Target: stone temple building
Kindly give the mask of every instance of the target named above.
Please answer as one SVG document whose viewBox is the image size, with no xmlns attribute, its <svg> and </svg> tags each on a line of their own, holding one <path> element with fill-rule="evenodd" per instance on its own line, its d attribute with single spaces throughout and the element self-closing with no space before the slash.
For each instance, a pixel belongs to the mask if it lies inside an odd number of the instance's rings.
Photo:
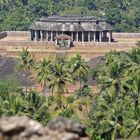
<svg viewBox="0 0 140 140">
<path fill-rule="evenodd" d="M 107 19 L 97 18 L 90 16 L 50 16 L 48 17 L 44 17 L 34 20 L 34 21 L 30 27 L 31 36 L 31 40 L 34 41 L 51 41 L 51 42 L 55 41 L 56 36 L 61 35 L 59 34 L 64 34 L 69 35 L 72 41 L 81 42 L 109 42 L 113 41 L 112 36 L 112 27 L 108 21 Z"/>
</svg>

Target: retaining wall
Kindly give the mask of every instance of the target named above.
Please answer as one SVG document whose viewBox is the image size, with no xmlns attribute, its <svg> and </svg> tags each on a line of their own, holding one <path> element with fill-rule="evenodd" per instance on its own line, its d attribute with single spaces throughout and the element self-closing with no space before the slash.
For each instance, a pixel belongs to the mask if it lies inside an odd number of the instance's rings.
<svg viewBox="0 0 140 140">
<path fill-rule="evenodd" d="M 105 42 L 99 43 L 100 42 L 96 43 L 75 43 L 76 48 L 77 46 L 80 47 L 85 47 L 83 48 L 92 47 L 132 47 L 136 46 L 136 43 L 134 42 L 127 42 L 129 43 L 123 42 Z"/>
<path fill-rule="evenodd" d="M 8 36 L 12 36 L 25 37 L 30 37 L 30 32 L 28 31 L 6 31 L 6 32 Z"/>
<path fill-rule="evenodd" d="M 10 40 L 6 41 L 8 40 L 2 40 L 4 41 L 0 41 L 0 46 L 10 46 L 21 47 L 19 46 L 28 47 L 39 47 L 43 46 L 45 47 L 50 46 L 54 46 L 54 43 L 53 42 L 37 41 L 31 41 L 17 40 L 19 41 Z M 113 47 L 117 47 L 121 46 L 120 47 L 125 45 L 126 46 L 134 46 L 135 44 L 135 42 L 87 42 L 81 43 L 83 42 L 77 42 L 79 43 L 74 42 L 74 46 L 85 47 L 96 47 L 100 46 L 109 47 L 107 46 Z"/>
<path fill-rule="evenodd" d="M 31 51 L 31 52 L 35 57 L 38 61 L 39 60 L 46 57 L 47 58 L 51 60 L 55 60 L 57 53 L 56 55 L 56 51 L 43 52 L 35 51 Z M 95 53 L 91 52 L 85 52 L 87 53 L 82 52 L 80 53 L 79 53 L 82 57 L 83 58 L 88 61 L 93 58 L 100 56 L 103 56 L 104 54 L 105 53 L 101 53 L 93 52 Z M 18 51 L 10 51 L 12 50 L 8 51 L 0 50 L 0 54 L 3 55 L 13 57 L 20 57 L 20 52 Z M 67 58 L 71 58 L 71 57 L 76 55 L 78 53 L 68 52 L 70 51 L 66 52 L 65 52 L 64 56 Z"/>
<path fill-rule="evenodd" d="M 48 48 L 46 47 L 52 48 L 50 47 L 54 48 L 55 47 L 53 43 L 42 42 L 34 41 L 17 41 L 19 42 L 15 41 L 0 41 L 0 48 L 4 48 L 8 49 L 9 47 L 20 48 L 25 47 L 29 47 L 37 49 L 42 48 Z M 135 47 L 136 45 L 136 43 L 134 42 L 113 42 L 111 43 L 105 42 L 101 43 L 74 43 L 75 48 L 76 50 L 80 49 L 84 49 L 96 47 L 96 48 L 98 47 L 102 47 L 106 48 L 104 47 L 117 48 L 124 48 Z"/>
<path fill-rule="evenodd" d="M 140 38 L 140 33 L 117 33 L 113 32 L 113 36 L 114 40 L 116 38 Z"/>
</svg>

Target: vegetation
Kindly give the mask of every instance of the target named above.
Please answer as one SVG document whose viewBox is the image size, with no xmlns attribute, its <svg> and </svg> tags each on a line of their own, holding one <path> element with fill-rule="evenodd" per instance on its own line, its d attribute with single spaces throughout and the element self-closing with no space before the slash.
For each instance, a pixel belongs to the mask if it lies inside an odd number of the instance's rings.
<svg viewBox="0 0 140 140">
<path fill-rule="evenodd" d="M 79 121 L 85 125 L 88 133 L 93 140 L 114 140 L 117 138 L 128 139 L 132 139 L 136 137 L 140 136 L 140 47 L 134 48 L 130 53 L 112 51 L 106 54 L 104 58 L 104 63 L 100 64 L 93 68 L 89 68 L 84 60 L 79 54 L 69 60 L 65 60 L 64 58 L 58 58 L 55 62 L 45 59 L 37 62 L 33 59 L 35 66 L 34 72 L 36 76 L 37 82 L 41 84 L 43 89 L 44 95 L 35 92 L 28 89 L 27 91 L 20 88 L 11 88 L 7 82 L 1 82 L 0 85 L 1 88 L 0 93 L 0 116 L 22 115 L 26 115 L 40 122 L 45 126 L 49 120 L 53 118 L 61 116 L 73 119 L 74 120 Z M 82 83 L 78 90 L 77 90 L 66 98 L 63 93 L 67 93 L 66 87 L 66 83 L 79 83 L 80 80 Z M 94 93 L 90 87 L 85 83 L 87 78 L 89 75 L 95 77 L 99 88 L 99 93 Z M 46 96 L 45 88 L 50 88 L 54 94 L 53 96 Z M 24 49 L 20 56 L 22 56 L 26 51 L 27 55 L 25 57 L 32 56 L 28 50 L 29 49 Z M 81 72 L 82 76 L 78 76 Z M 21 64 L 22 61 L 18 62 Z M 21 61 L 23 58 L 21 57 Z M 24 67 L 20 67 L 24 69 Z"/>
<path fill-rule="evenodd" d="M 18 71 L 20 71 L 24 72 L 26 83 L 25 81 L 26 91 L 27 94 L 27 89 L 28 85 L 27 80 L 28 82 L 28 76 L 31 71 L 34 67 L 35 62 L 33 58 L 33 54 L 32 56 L 30 52 L 29 54 L 28 48 L 25 49 L 24 47 L 23 50 L 21 53 L 21 60 L 18 64 L 16 68 L 17 68 Z"/>
<path fill-rule="evenodd" d="M 94 129 L 95 127 L 95 132 L 94 130 L 95 136 L 100 134 L 102 138 L 114 140 L 116 138 L 131 138 L 131 139 L 140 135 L 139 131 L 140 121 L 139 123 L 140 113 L 140 101 L 140 96 L 139 92 L 140 86 L 140 80 L 139 61 L 140 57 L 139 53 L 140 49 L 136 48 L 137 49 L 133 49 L 130 53 L 123 53 L 125 52 L 120 53 L 113 51 L 105 55 L 105 64 L 98 66 L 96 70 L 95 68 L 93 71 L 93 75 L 96 75 L 97 81 L 100 88 L 100 94 L 96 99 L 92 106 L 92 110 L 91 112 L 93 123 L 91 124 Z"/>
<path fill-rule="evenodd" d="M 34 19 L 42 16 L 57 15 L 55 14 L 66 15 L 91 15 L 93 16 L 106 18 L 110 20 L 114 26 L 114 31 L 123 32 L 139 32 L 140 30 L 140 14 L 139 9 L 140 5 L 139 0 L 120 0 L 116 1 L 112 0 L 46 0 L 48 1 L 40 0 L 13 0 L 15 1 L 7 0 L 1 0 L 0 3 L 0 31 L 5 30 L 28 30 L 29 26 Z"/>
</svg>

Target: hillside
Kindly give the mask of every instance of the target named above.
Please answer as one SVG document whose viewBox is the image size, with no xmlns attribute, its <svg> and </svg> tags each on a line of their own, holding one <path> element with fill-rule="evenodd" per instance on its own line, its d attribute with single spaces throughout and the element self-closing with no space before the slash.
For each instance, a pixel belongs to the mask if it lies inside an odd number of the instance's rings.
<svg viewBox="0 0 140 140">
<path fill-rule="evenodd" d="M 119 32 L 140 32 L 140 14 L 139 10 L 140 4 L 139 0 L 116 0 L 118 1 L 110 0 L 45 0 L 13 0 L 15 1 L 7 0 L 1 0 L 0 3 L 0 31 L 5 30 L 27 30 L 34 19 L 39 17 L 53 15 L 59 14 L 60 15 L 85 15 L 89 16 L 91 15 L 97 17 L 103 17 L 109 19 L 113 26 L 114 26 L 113 30 Z"/>
</svg>

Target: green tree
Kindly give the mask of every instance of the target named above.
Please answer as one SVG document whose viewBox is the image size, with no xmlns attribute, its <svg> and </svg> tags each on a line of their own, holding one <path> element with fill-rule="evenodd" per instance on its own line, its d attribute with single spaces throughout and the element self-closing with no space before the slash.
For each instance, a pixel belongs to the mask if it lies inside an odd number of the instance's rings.
<svg viewBox="0 0 140 140">
<path fill-rule="evenodd" d="M 26 89 L 25 90 L 27 95 L 28 81 L 28 77 L 29 71 L 30 73 L 33 68 L 34 68 L 35 64 L 35 61 L 33 56 L 28 50 L 28 48 L 23 48 L 23 49 L 20 55 L 21 58 L 19 62 L 16 67 L 17 70 L 19 71 L 23 71 L 25 75 L 25 83 Z"/>
<path fill-rule="evenodd" d="M 41 61 L 40 61 L 36 67 L 37 73 L 37 79 L 38 83 L 41 83 L 43 89 L 42 90 L 45 96 L 45 94 L 47 85 L 47 81 L 51 80 L 50 79 L 50 77 L 52 65 L 51 61 L 45 59 L 45 58 Z"/>
<path fill-rule="evenodd" d="M 58 58 L 54 63 L 51 70 L 51 74 L 50 79 L 49 86 L 51 89 L 53 94 L 54 91 L 57 91 L 57 95 L 59 96 L 63 94 L 64 94 L 65 91 L 67 91 L 66 86 L 65 88 L 66 82 L 71 82 L 71 77 L 70 79 L 69 71 L 68 69 L 65 61 L 64 58 Z"/>
<path fill-rule="evenodd" d="M 99 95 L 94 100 L 96 101 L 91 105 L 93 105 L 91 113 L 92 118 L 90 118 L 92 123 L 91 123 L 87 126 L 95 128 L 92 130 L 93 134 L 92 135 L 95 140 L 94 136 L 98 136 L 106 140 L 114 140 L 118 138 L 128 139 L 126 138 L 132 139 L 139 136 L 140 134 L 138 128 L 139 130 L 140 123 L 139 119 L 140 113 L 140 93 L 139 95 L 140 87 L 140 79 L 139 74 L 140 76 L 139 67 L 139 53 L 140 55 L 139 49 L 133 49 L 130 53 L 120 52 L 111 52 L 105 55 L 105 64 L 100 65 L 94 72 L 94 76 L 97 77 L 98 83 L 102 89 Z M 113 88 L 114 90 L 111 89 Z"/>
<path fill-rule="evenodd" d="M 24 113 L 35 120 L 39 121 L 40 122 L 44 125 L 48 124 L 47 123 L 50 119 L 50 115 L 48 111 L 48 106 L 46 100 L 46 98 L 33 91 L 30 91 L 29 93 L 24 96 L 22 96 L 22 99 L 26 101 L 24 105 Z"/>
<path fill-rule="evenodd" d="M 71 72 L 73 80 L 75 81 L 79 81 L 80 88 L 81 88 L 83 83 L 87 81 L 88 77 L 89 68 L 87 64 L 88 63 L 83 60 L 85 59 L 81 59 L 83 58 L 78 54 L 74 57 L 72 57 L 69 63 L 69 67 L 71 68 Z"/>
</svg>

